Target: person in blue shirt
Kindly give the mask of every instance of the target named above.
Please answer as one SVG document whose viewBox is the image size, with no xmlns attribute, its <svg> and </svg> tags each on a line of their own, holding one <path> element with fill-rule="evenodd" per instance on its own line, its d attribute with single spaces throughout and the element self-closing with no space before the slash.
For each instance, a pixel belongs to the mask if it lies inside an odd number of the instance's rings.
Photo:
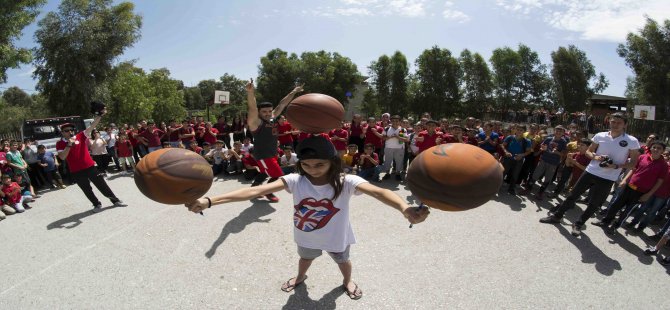
<svg viewBox="0 0 670 310">
<path fill-rule="evenodd" d="M 511 195 L 516 195 L 516 191 L 515 187 L 525 159 L 528 154 L 532 153 L 532 144 L 530 140 L 522 136 L 526 130 L 526 126 L 519 124 L 517 125 L 512 125 L 510 129 L 513 131 L 513 134 L 506 136 L 502 144 L 505 157 L 502 162 L 504 167 L 505 181 L 509 184 L 508 193 Z"/>
<path fill-rule="evenodd" d="M 37 157 L 41 167 L 42 167 L 47 179 L 47 181 L 51 186 L 53 188 L 65 188 L 62 178 L 59 173 L 58 168 L 59 165 L 56 159 L 56 155 L 51 152 L 47 151 L 45 145 L 38 145 L 38 153 Z"/>
<path fill-rule="evenodd" d="M 544 192 L 551 183 L 555 172 L 566 152 L 567 141 L 565 138 L 565 128 L 559 125 L 554 128 L 554 135 L 548 136 L 541 144 L 540 149 L 542 153 L 539 161 L 532 176 L 526 185 L 524 193 L 530 193 L 535 182 L 544 179 L 536 196 L 536 200 L 542 200 L 544 196 Z"/>
<path fill-rule="evenodd" d="M 493 131 L 493 124 L 489 122 L 484 124 L 483 129 L 484 131 L 478 134 L 477 137 L 478 141 L 478 145 L 483 149 L 493 155 L 496 152 L 499 141 L 499 134 Z"/>
</svg>

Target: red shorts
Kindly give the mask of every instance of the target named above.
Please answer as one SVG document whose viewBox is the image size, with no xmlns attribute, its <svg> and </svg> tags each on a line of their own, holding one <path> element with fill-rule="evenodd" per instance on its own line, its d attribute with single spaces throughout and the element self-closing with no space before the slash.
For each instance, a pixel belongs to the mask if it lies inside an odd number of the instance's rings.
<svg viewBox="0 0 670 310">
<path fill-rule="evenodd" d="M 284 175 L 276 157 L 267 158 L 258 160 L 257 161 L 260 172 L 266 174 L 272 178 L 278 178 Z"/>
</svg>

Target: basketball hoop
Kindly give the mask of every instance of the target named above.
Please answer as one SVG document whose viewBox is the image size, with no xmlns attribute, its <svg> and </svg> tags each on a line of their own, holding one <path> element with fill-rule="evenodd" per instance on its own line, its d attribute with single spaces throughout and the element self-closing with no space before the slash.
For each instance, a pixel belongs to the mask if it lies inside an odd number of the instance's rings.
<svg viewBox="0 0 670 310">
<path fill-rule="evenodd" d="M 230 92 L 226 91 L 222 91 L 216 90 L 214 96 L 213 104 L 218 105 L 226 105 L 230 103 L 229 99 L 230 97 Z"/>
</svg>

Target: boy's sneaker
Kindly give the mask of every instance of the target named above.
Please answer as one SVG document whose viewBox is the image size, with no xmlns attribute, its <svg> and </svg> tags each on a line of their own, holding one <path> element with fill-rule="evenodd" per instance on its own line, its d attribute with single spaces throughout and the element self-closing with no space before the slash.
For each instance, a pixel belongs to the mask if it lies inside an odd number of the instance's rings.
<svg viewBox="0 0 670 310">
<path fill-rule="evenodd" d="M 666 266 L 670 265 L 670 256 L 666 256 L 666 257 L 662 259 L 659 263 L 664 266 Z"/>
<path fill-rule="evenodd" d="M 265 196 L 269 201 L 270 199 L 270 202 L 279 202 L 279 198 L 274 195 L 275 194 L 270 193 Z"/>
<path fill-rule="evenodd" d="M 658 249 L 654 246 L 649 246 L 648 248 L 644 250 L 644 254 L 649 255 L 656 255 L 658 253 Z"/>
<path fill-rule="evenodd" d="M 22 204 L 25 210 L 26 209 L 32 209 L 32 207 L 28 205 L 28 204 L 27 202 L 23 202 Z"/>
<path fill-rule="evenodd" d="M 36 194 L 31 197 L 35 198 L 39 198 L 42 196 L 38 194 Z"/>
<path fill-rule="evenodd" d="M 116 207 L 127 207 L 128 205 L 119 200 L 115 201 L 117 202 L 113 202 L 113 206 Z"/>
<path fill-rule="evenodd" d="M 553 215 L 551 215 L 544 218 L 541 218 L 539 221 L 542 223 L 552 224 L 556 224 L 561 222 L 561 219 Z"/>
<path fill-rule="evenodd" d="M 100 204 L 96 205 L 93 208 L 93 212 L 96 213 L 101 212 L 102 210 L 102 205 Z"/>
<path fill-rule="evenodd" d="M 574 236 L 578 236 L 580 235 L 582 230 L 581 225 L 579 225 L 573 224 L 571 234 Z"/>
</svg>

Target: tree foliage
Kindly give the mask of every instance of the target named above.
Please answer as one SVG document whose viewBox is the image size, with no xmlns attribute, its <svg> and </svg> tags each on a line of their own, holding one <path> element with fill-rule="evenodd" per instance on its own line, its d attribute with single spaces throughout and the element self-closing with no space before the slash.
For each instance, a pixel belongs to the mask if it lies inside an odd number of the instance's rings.
<svg viewBox="0 0 670 310">
<path fill-rule="evenodd" d="M 521 60 L 520 74 L 517 80 L 517 102 L 526 107 L 531 106 L 546 106 L 548 102 L 551 85 L 551 79 L 547 72 L 547 66 L 541 63 L 538 53 L 532 50 L 526 45 L 520 44 L 518 48 L 517 52 Z"/>
<path fill-rule="evenodd" d="M 39 9 L 47 0 L 2 0 L 0 3 L 0 84 L 6 83 L 7 79 L 6 71 L 11 68 L 17 68 L 22 64 L 26 64 L 32 60 L 30 49 L 16 47 L 14 43 L 21 35 L 23 29 L 27 26 L 32 23 L 39 13 Z"/>
<path fill-rule="evenodd" d="M 670 115 L 670 20 L 664 20 L 661 24 L 648 17 L 645 26 L 637 33 L 628 33 L 625 44 L 620 44 L 618 48 L 618 54 L 624 59 L 626 63 L 635 73 L 635 82 L 634 87 L 640 101 L 649 105 L 656 105 L 656 119 L 667 119 Z"/>
<path fill-rule="evenodd" d="M 135 67 L 131 62 L 124 62 L 115 67 L 108 82 L 109 96 L 108 114 L 106 117 L 118 123 L 134 123 L 142 119 L 147 119 L 151 117 L 153 103 L 150 97 L 151 91 L 149 82 L 143 69 Z"/>
<path fill-rule="evenodd" d="M 33 95 L 29 95 L 19 89 L 12 87 L 7 90 L 0 95 L 0 115 L 4 115 L 1 123 L 0 121 L 0 133 L 16 132 L 20 131 L 23 121 L 27 119 L 41 118 L 49 116 L 45 104 L 45 99 L 41 96 L 37 94 Z M 26 104 L 29 99 L 30 103 L 26 105 Z"/>
<path fill-rule="evenodd" d="M 568 48 L 563 47 L 559 47 L 557 51 L 552 52 L 551 56 L 553 62 L 552 75 L 554 82 L 556 101 L 557 104 L 568 112 L 582 111 L 587 100 L 596 93 L 601 91 L 607 87 L 608 83 L 603 73 L 596 75 L 595 68 L 587 57 L 585 53 L 571 44 Z"/>
<path fill-rule="evenodd" d="M 296 83 L 304 83 L 305 93 L 321 93 L 329 95 L 337 99 L 344 104 L 347 100 L 346 93 L 353 90 L 356 84 L 360 83 L 362 79 L 355 64 L 348 58 L 336 53 L 331 53 L 323 51 L 313 52 L 303 52 L 299 58 L 296 54 L 290 54 L 280 49 L 274 49 L 261 58 L 257 88 L 261 101 L 268 101 L 276 104 L 289 92 L 295 87 Z"/>
<path fill-rule="evenodd" d="M 409 66 L 408 62 L 404 54 L 399 51 L 396 51 L 390 60 L 391 70 L 391 91 L 389 101 L 389 108 L 387 111 L 393 115 L 395 114 L 399 114 L 403 115 L 407 113 L 409 109 L 408 104 L 408 88 Z"/>
<path fill-rule="evenodd" d="M 452 56 L 451 52 L 447 49 L 442 49 L 437 46 L 435 46 L 430 49 L 424 50 L 420 56 L 415 60 L 416 72 L 416 77 L 420 85 L 415 102 L 420 103 L 420 106 L 414 107 L 415 112 L 429 111 L 434 115 L 439 115 L 448 116 L 452 115 L 460 110 L 460 93 L 459 88 L 462 75 L 462 71 L 457 59 Z"/>
<path fill-rule="evenodd" d="M 389 111 L 390 107 L 391 89 L 392 89 L 391 82 L 392 76 L 391 59 L 386 55 L 382 55 L 375 61 L 373 61 L 369 67 L 370 82 L 375 91 L 371 93 L 375 96 L 375 101 L 380 108 L 385 111 Z"/>
<path fill-rule="evenodd" d="M 180 82 L 174 79 L 170 78 L 170 72 L 165 68 L 152 70 L 147 77 L 150 91 L 149 97 L 149 101 L 154 103 L 151 115 L 154 121 L 158 122 L 163 121 L 167 122 L 172 119 L 179 120 L 185 116 L 186 112 L 184 107 L 183 90 L 179 90 Z"/>
<path fill-rule="evenodd" d="M 475 111 L 480 113 L 488 110 L 492 104 L 492 98 L 493 86 L 492 75 L 487 63 L 480 54 L 476 53 L 473 55 L 469 50 L 465 49 L 461 53 L 459 60 L 463 73 L 462 85 L 463 105 L 463 112 Z"/>
<path fill-rule="evenodd" d="M 500 111 L 506 111 L 517 108 L 521 105 L 516 101 L 519 97 L 518 83 L 518 79 L 521 74 L 522 60 L 520 54 L 508 47 L 502 47 L 494 50 L 490 59 L 494 74 L 494 92 L 496 99 L 496 108 Z"/>
<path fill-rule="evenodd" d="M 18 87 L 14 86 L 9 88 L 2 93 L 2 97 L 9 106 L 14 106 L 19 107 L 30 108 L 33 104 L 33 98 L 27 93 Z"/>
<path fill-rule="evenodd" d="M 65 0 L 60 4 L 58 12 L 52 12 L 39 22 L 35 36 L 38 46 L 34 51 L 36 68 L 34 75 L 38 80 L 38 88 L 48 99 L 47 103 L 51 110 L 60 114 L 86 115 L 88 111 L 88 104 L 94 97 L 97 87 L 101 86 L 112 72 L 112 62 L 127 48 L 133 45 L 140 37 L 141 16 L 134 14 L 134 5 L 126 1 L 112 6 L 113 0 Z"/>
</svg>

